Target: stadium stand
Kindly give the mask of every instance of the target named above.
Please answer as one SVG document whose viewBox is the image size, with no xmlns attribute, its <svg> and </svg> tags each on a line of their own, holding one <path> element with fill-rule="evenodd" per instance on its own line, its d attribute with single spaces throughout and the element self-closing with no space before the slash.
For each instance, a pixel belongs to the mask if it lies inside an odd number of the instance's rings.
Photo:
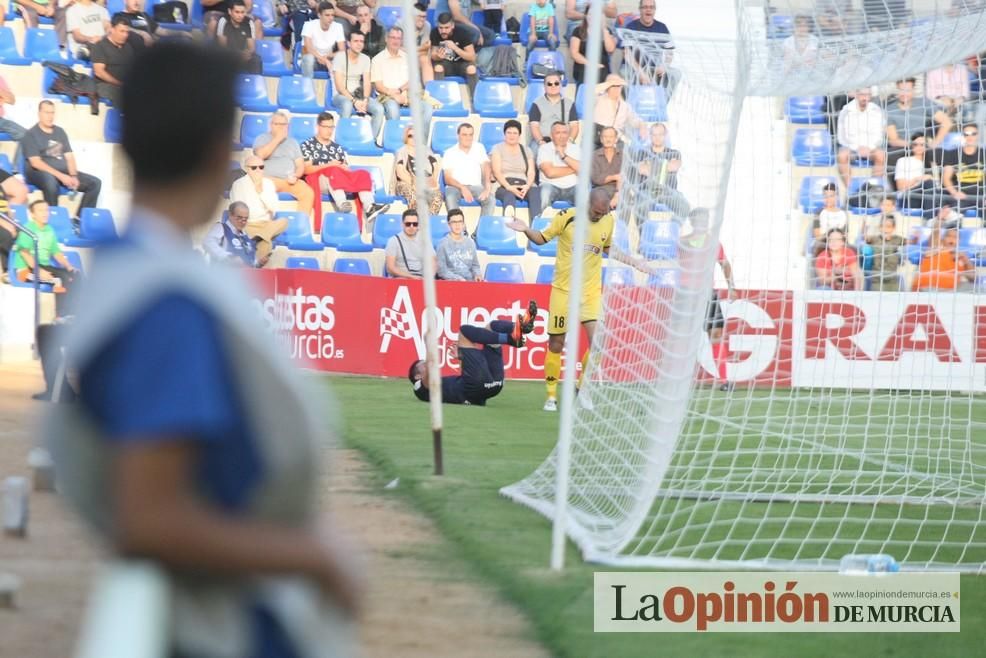
<svg viewBox="0 0 986 658">
<path fill-rule="evenodd" d="M 309 257 L 288 257 L 285 262 L 285 267 L 288 269 L 300 269 L 317 270 L 321 269 L 319 263 L 318 259 Z"/>
<path fill-rule="evenodd" d="M 337 258 L 333 266 L 333 272 L 360 275 L 371 276 L 372 272 L 369 262 L 361 258 Z"/>
<path fill-rule="evenodd" d="M 510 263 L 492 262 L 487 264 L 484 275 L 484 280 L 488 282 L 513 283 L 524 283 L 524 276 L 522 268 L 518 263 Z"/>
</svg>

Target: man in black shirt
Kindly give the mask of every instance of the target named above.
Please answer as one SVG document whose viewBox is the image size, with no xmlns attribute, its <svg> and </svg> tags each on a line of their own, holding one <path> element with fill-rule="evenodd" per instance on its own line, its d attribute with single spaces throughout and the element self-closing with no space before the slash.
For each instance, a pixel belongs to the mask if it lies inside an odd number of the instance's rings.
<svg viewBox="0 0 986 658">
<path fill-rule="evenodd" d="M 121 84 L 135 57 L 146 47 L 143 39 L 130 29 L 130 17 L 119 11 L 111 18 L 111 27 L 104 38 L 91 46 L 90 50 L 94 76 L 97 81 L 97 91 L 101 97 L 110 100 L 115 105 L 119 103 Z"/>
<path fill-rule="evenodd" d="M 144 5 L 143 0 L 125 0 L 125 11 L 119 14 L 127 18 L 129 27 L 139 36 L 143 39 L 146 45 L 151 45 L 158 32 L 158 23 L 149 14 L 144 11 Z"/>
<path fill-rule="evenodd" d="M 219 19 L 217 26 L 216 34 L 220 45 L 240 53 L 244 62 L 244 71 L 248 73 L 260 74 L 262 70 L 262 61 L 255 51 L 255 24 L 247 15 L 246 4 L 244 0 L 230 0 L 229 14 Z"/>
<path fill-rule="evenodd" d="M 959 209 L 982 209 L 986 198 L 986 152 L 978 146 L 978 130 L 974 123 L 963 127 L 963 146 L 955 151 L 945 151 L 942 178 L 943 187 L 957 201 Z"/>
<path fill-rule="evenodd" d="M 434 63 L 434 74 L 436 79 L 442 79 L 446 76 L 457 76 L 466 78 L 471 97 L 474 93 L 477 81 L 476 53 L 472 34 L 465 28 L 454 23 L 451 13 L 445 12 L 438 16 L 437 27 L 432 30 L 430 37 L 431 45 L 431 58 Z"/>
<path fill-rule="evenodd" d="M 537 306 L 532 299 L 525 314 L 518 316 L 516 322 L 493 320 L 485 328 L 467 324 L 460 327 L 457 349 L 457 355 L 461 365 L 461 375 L 443 377 L 441 385 L 442 401 L 446 403 L 485 406 L 487 400 L 499 394 L 504 386 L 504 367 L 501 345 L 521 347 L 525 344 L 524 336 L 532 331 L 537 314 Z M 427 366 L 424 361 L 418 360 L 411 364 L 408 375 L 415 396 L 421 401 L 429 401 Z"/>
<path fill-rule="evenodd" d="M 25 178 L 27 182 L 40 188 L 47 203 L 51 206 L 57 205 L 61 185 L 73 192 L 84 193 L 78 209 L 96 207 L 101 187 L 101 181 L 96 177 L 79 171 L 68 137 L 64 130 L 54 124 L 55 106 L 51 100 L 42 100 L 39 105 L 37 124 L 27 131 L 21 142 L 25 159 Z"/>
</svg>

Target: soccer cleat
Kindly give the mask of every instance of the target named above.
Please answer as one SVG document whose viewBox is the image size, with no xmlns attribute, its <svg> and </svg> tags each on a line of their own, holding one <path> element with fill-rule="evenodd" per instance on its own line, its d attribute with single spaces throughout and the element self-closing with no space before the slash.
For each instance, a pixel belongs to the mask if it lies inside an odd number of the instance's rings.
<svg viewBox="0 0 986 658">
<path fill-rule="evenodd" d="M 534 300 L 530 300 L 526 313 L 519 321 L 522 333 L 526 334 L 532 332 L 534 328 L 534 323 L 537 317 L 538 306 Z"/>
<path fill-rule="evenodd" d="M 543 411 L 552 412 L 557 412 L 557 402 L 555 398 L 547 398 L 543 407 Z"/>
<path fill-rule="evenodd" d="M 523 347 L 526 341 L 524 336 L 522 320 L 523 320 L 523 316 L 517 316 L 517 320 L 513 324 L 513 328 L 508 337 L 508 344 L 514 347 Z"/>
</svg>

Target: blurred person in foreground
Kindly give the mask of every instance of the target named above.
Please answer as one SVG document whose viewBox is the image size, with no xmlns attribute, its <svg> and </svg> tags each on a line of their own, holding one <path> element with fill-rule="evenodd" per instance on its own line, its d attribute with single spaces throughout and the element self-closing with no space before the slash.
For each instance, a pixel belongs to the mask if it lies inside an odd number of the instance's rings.
<svg viewBox="0 0 986 658">
<path fill-rule="evenodd" d="M 186 658 L 307 658 L 351 655 L 346 619 L 356 610 L 357 590 L 334 531 L 319 522 L 316 495 L 316 450 L 325 440 L 324 423 L 308 400 L 301 376 L 260 325 L 242 276 L 223 268 L 208 268 L 192 248 L 189 232 L 211 220 L 227 174 L 234 112 L 234 85 L 239 66 L 237 55 L 192 43 L 165 41 L 150 48 L 137 59 L 122 89 L 123 148 L 131 162 L 134 180 L 132 217 L 125 235 L 96 254 L 87 285 L 80 289 L 77 320 L 68 343 L 70 366 L 78 372 L 80 401 L 51 412 L 46 434 L 55 458 L 59 488 L 121 556 L 153 561 L 167 573 L 171 593 L 168 655 Z"/>
</svg>

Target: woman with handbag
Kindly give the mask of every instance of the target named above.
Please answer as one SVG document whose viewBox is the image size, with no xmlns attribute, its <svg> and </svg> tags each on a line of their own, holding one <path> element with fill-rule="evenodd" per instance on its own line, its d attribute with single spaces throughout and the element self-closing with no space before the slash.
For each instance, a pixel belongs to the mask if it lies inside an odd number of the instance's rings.
<svg viewBox="0 0 986 658">
<path fill-rule="evenodd" d="M 403 197 L 409 208 L 415 209 L 417 205 L 417 198 L 415 188 L 415 155 L 414 132 L 413 126 L 409 124 L 404 130 L 404 145 L 395 153 L 393 194 Z M 443 199 L 439 188 L 438 177 L 440 170 L 440 158 L 431 151 L 430 147 L 426 143 L 425 148 L 427 155 L 426 159 L 425 172 L 426 179 L 425 192 L 431 214 L 438 214 L 443 204 Z"/>
<path fill-rule="evenodd" d="M 516 205 L 519 200 L 528 202 L 529 218 L 539 217 L 541 210 L 540 189 L 535 185 L 536 169 L 533 154 L 520 143 L 520 139 L 522 127 L 519 121 L 512 119 L 504 123 L 504 141 L 494 146 L 491 152 L 491 166 L 493 175 L 499 186 L 495 193 L 496 199 L 500 201 L 504 208 L 503 215 L 508 216 L 516 216 Z"/>
</svg>

